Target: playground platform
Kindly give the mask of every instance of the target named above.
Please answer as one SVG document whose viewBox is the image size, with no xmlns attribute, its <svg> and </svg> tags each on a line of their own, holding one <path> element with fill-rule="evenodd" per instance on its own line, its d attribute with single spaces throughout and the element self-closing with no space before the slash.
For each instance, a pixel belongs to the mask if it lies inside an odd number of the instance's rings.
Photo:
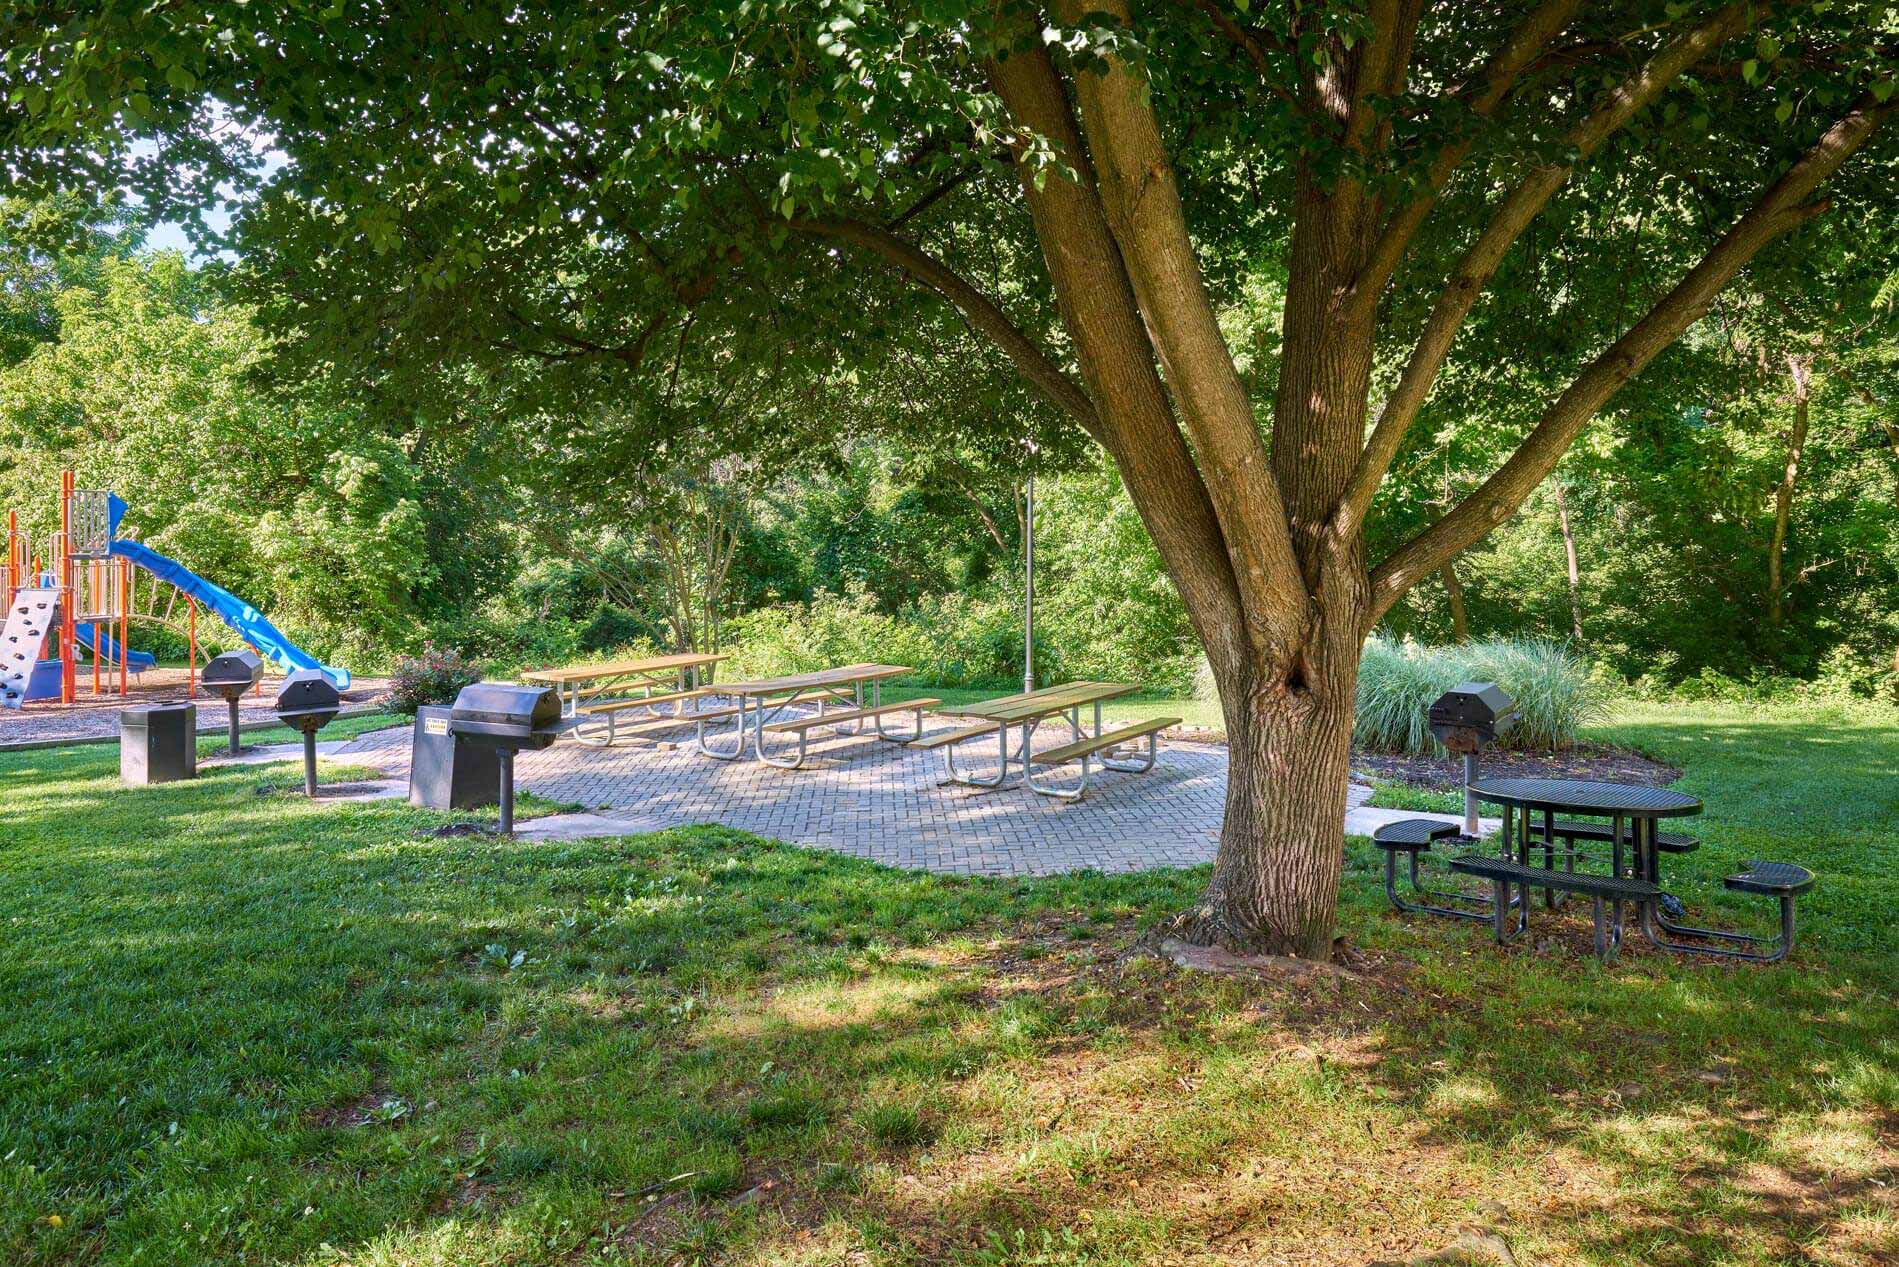
<svg viewBox="0 0 1899 1267">
<path fill-rule="evenodd" d="M 188 701 L 188 678 L 184 668 L 156 667 L 133 677 L 127 695 L 91 696 L 89 669 L 81 667 L 79 696 L 73 704 L 61 704 L 57 699 L 33 701 L 18 711 L 0 710 L 0 749 L 11 743 L 65 741 L 117 736 L 119 710 L 125 707 Z M 263 694 L 247 694 L 240 709 L 241 722 L 274 720 L 275 675 L 265 677 Z M 387 692 L 388 680 L 377 678 L 356 678 L 342 696 L 345 708 L 374 703 Z M 227 718 L 225 704 L 200 689 L 194 701 L 199 705 L 199 731 L 223 733 Z"/>
</svg>

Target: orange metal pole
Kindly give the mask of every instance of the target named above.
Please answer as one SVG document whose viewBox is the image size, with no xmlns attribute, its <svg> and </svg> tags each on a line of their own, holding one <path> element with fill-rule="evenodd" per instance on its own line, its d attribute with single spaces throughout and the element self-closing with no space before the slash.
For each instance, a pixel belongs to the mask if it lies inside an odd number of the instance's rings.
<svg viewBox="0 0 1899 1267">
<path fill-rule="evenodd" d="M 92 693 L 95 697 L 101 694 L 101 685 L 99 637 L 99 626 L 95 618 L 92 628 L 93 649 L 91 656 Z M 100 566 L 97 560 L 89 562 L 86 569 L 90 591 L 95 595 L 100 592 Z"/>
<path fill-rule="evenodd" d="M 196 615 L 197 605 L 194 599 L 188 598 L 188 630 L 189 640 L 188 663 L 188 699 L 195 697 L 195 666 L 197 650 L 196 627 Z"/>
<path fill-rule="evenodd" d="M 76 678 L 75 647 L 76 619 L 74 607 L 74 575 L 70 548 L 71 518 L 71 498 L 74 488 L 74 471 L 66 470 L 61 475 L 61 520 L 62 536 L 57 563 L 56 582 L 62 590 L 60 631 L 61 671 L 61 703 L 70 704 L 76 700 Z"/>
<path fill-rule="evenodd" d="M 118 584 L 120 696 L 129 695 L 129 598 L 130 566 L 127 560 L 120 558 L 118 562 Z"/>
<path fill-rule="evenodd" d="M 8 529 L 5 590 L 6 608 L 11 609 L 15 593 L 20 586 L 19 565 L 16 556 L 21 553 L 18 538 L 17 511 L 8 510 Z"/>
</svg>

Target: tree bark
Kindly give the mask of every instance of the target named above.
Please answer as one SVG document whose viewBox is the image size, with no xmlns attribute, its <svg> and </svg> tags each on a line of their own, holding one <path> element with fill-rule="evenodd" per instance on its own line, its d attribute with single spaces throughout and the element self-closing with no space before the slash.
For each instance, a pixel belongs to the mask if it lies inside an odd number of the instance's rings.
<svg viewBox="0 0 1899 1267">
<path fill-rule="evenodd" d="M 1267 953 L 1321 959 L 1330 957 L 1344 849 L 1343 823 L 1349 782 L 1355 692 L 1362 639 L 1351 613 L 1331 622 L 1302 690 L 1290 691 L 1273 674 L 1249 673 L 1240 681 L 1219 683 L 1228 736 L 1228 779 L 1224 817 L 1212 877 L 1203 899 L 1172 930 L 1187 940 L 1246 953 Z"/>
<path fill-rule="evenodd" d="M 1784 556 L 1794 495 L 1810 422 L 1810 361 L 1789 353 L 1786 359 L 1793 386 L 1793 416 L 1788 437 L 1783 475 L 1776 490 L 1774 522 L 1767 560 L 1768 568 L 1767 601 L 1769 626 L 1778 626 L 1783 623 L 1786 611 L 1784 568 Z"/>
<path fill-rule="evenodd" d="M 1453 629 L 1453 640 L 1460 643 L 1468 642 L 1470 634 L 1468 616 L 1461 583 L 1456 573 L 1455 560 L 1446 562 L 1440 570 L 1441 578 L 1445 587 Z"/>
<path fill-rule="evenodd" d="M 1569 602 L 1572 621 L 1572 637 L 1578 644 L 1584 640 L 1583 608 L 1577 547 L 1567 504 L 1565 488 L 1560 478 L 1553 481 L 1560 530 L 1565 548 Z"/>
</svg>

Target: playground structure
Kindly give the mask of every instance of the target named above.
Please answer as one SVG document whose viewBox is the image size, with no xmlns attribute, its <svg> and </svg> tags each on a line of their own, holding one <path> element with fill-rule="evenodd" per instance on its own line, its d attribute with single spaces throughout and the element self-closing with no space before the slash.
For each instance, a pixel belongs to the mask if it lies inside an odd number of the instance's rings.
<svg viewBox="0 0 1899 1267">
<path fill-rule="evenodd" d="M 61 475 L 59 528 L 49 535 L 44 555 L 36 555 L 15 511 L 7 512 L 4 627 L 0 629 L 0 707 L 18 709 L 31 700 L 55 698 L 69 705 L 78 699 L 80 653 L 91 666 L 93 696 L 128 695 L 131 677 L 156 666 L 155 657 L 128 647 L 129 625 L 136 620 L 169 628 L 187 640 L 188 697 L 197 695 L 200 648 L 196 621 L 201 607 L 220 618 L 255 652 L 285 673 L 316 669 L 341 689 L 349 688 L 349 671 L 325 665 L 293 643 L 251 605 L 140 542 L 116 536 L 127 505 L 110 491 L 78 489 L 71 470 Z M 137 580 L 142 571 L 149 580 L 141 587 Z"/>
</svg>

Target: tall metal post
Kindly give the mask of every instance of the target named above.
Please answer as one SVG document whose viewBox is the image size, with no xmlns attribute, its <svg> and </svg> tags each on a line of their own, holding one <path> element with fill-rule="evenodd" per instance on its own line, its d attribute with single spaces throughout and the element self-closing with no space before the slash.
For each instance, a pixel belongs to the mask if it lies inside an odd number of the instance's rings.
<svg viewBox="0 0 1899 1267">
<path fill-rule="evenodd" d="M 65 704 L 75 703 L 77 690 L 76 667 L 76 601 L 75 576 L 71 551 L 71 501 L 74 489 L 75 475 L 71 469 L 61 474 L 61 541 L 56 564 L 57 571 L 56 582 L 62 591 L 59 647 L 62 664 L 61 673 L 61 701 Z"/>
<path fill-rule="evenodd" d="M 514 751 L 504 747 L 499 750 L 498 827 L 500 834 L 512 836 L 513 832 L 514 788 Z"/>
<path fill-rule="evenodd" d="M 304 780 L 306 796 L 314 798 L 317 794 L 317 775 L 316 730 L 307 728 L 303 733 Z"/>
<path fill-rule="evenodd" d="M 1470 789 L 1470 785 L 1479 777 L 1479 755 L 1475 752 L 1465 753 L 1463 758 L 1465 791 L 1464 795 L 1465 807 L 1465 816 L 1464 835 L 1475 840 L 1479 834 L 1479 823 L 1478 804 L 1475 796 Z"/>
<path fill-rule="evenodd" d="M 1034 478 L 1031 473 L 1026 482 L 1024 525 L 1025 569 L 1024 610 L 1024 692 L 1032 692 L 1035 688 L 1033 657 L 1034 597 Z"/>
</svg>

